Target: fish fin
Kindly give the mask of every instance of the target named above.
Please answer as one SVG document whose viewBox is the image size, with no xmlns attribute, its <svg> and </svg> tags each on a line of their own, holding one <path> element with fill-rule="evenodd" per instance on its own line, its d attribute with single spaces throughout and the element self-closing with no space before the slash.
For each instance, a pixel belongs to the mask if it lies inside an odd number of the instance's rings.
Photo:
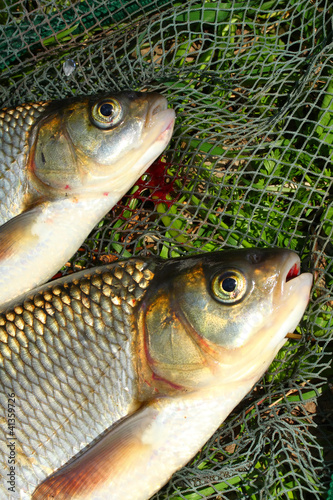
<svg viewBox="0 0 333 500">
<path fill-rule="evenodd" d="M 46 479 L 37 487 L 32 496 L 32 500 L 42 500 L 55 498 L 59 500 L 68 500 L 74 498 L 78 500 L 89 499 L 117 500 L 124 497 L 119 493 L 127 488 L 138 462 L 148 463 L 152 452 L 152 446 L 150 440 L 146 435 L 159 413 L 159 409 L 154 405 L 149 404 L 123 419 L 112 426 L 105 432 L 91 445 L 79 453 L 76 457 Z"/>
<path fill-rule="evenodd" d="M 105 204 L 95 198 L 89 199 L 79 199 L 67 197 L 41 202 L 9 221 L 0 228 L 0 298 L 1 310 L 13 306 L 26 293 L 52 277 L 71 257 L 84 240 L 86 236 L 104 214 L 110 200 Z"/>
<path fill-rule="evenodd" d="M 38 238 L 38 236 L 32 233 L 31 229 L 36 220 L 36 217 L 40 210 L 39 206 L 18 215 L 4 224 L 0 229 L 0 262 L 8 258 L 12 257 L 19 252 L 23 252 L 24 248 L 33 244 Z"/>
</svg>

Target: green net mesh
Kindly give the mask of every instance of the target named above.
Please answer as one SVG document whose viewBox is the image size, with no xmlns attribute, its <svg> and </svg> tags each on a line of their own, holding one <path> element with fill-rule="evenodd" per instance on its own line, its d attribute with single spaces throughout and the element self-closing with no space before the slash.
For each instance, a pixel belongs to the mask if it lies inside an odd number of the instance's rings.
<svg viewBox="0 0 333 500">
<path fill-rule="evenodd" d="M 241 403 L 190 464 L 176 474 L 153 499 L 312 499 L 327 498 L 333 466 L 333 374 L 332 370 L 333 244 L 333 184 L 332 180 L 333 124 L 333 10 L 330 0 L 299 0 L 222 2 L 126 0 L 121 1 L 29 0 L 0 0 L 0 93 L 2 105 L 127 88 L 158 91 L 166 95 L 178 116 L 173 139 L 162 160 L 143 177 L 92 233 L 63 272 L 107 262 L 118 256 L 157 254 L 166 257 L 221 249 L 225 247 L 276 246 L 294 249 L 301 254 L 304 267 L 314 271 L 315 283 L 311 304 L 299 329 L 303 340 L 289 340 L 262 380 Z"/>
</svg>

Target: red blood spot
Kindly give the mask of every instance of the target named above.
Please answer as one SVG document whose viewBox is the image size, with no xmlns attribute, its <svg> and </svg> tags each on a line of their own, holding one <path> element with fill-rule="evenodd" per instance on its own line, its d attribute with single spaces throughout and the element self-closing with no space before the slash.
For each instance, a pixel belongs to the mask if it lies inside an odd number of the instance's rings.
<svg viewBox="0 0 333 500">
<path fill-rule="evenodd" d="M 66 191 L 68 189 L 70 189 L 70 187 L 71 186 L 67 185 L 65 187 Z"/>
<path fill-rule="evenodd" d="M 104 192 L 103 195 L 104 196 L 108 196 L 109 193 L 108 192 Z"/>
<path fill-rule="evenodd" d="M 167 169 L 170 163 L 166 163 L 158 159 L 152 164 L 146 172 L 149 176 L 149 180 L 143 181 L 141 177 L 137 184 L 141 189 L 140 192 L 141 194 L 144 189 L 148 188 L 152 189 L 151 195 L 155 204 L 155 205 L 162 202 L 166 204 L 168 208 L 173 205 L 174 201 L 178 200 L 179 194 L 174 193 L 175 178 L 171 179 L 167 172 Z M 171 196 L 173 199 L 169 200 Z"/>
<path fill-rule="evenodd" d="M 52 278 L 52 280 L 54 280 L 58 278 L 61 278 L 62 277 L 62 273 L 60 272 L 56 273 Z"/>
<path fill-rule="evenodd" d="M 180 165 L 178 172 L 173 176 L 168 173 L 168 167 L 173 164 L 165 162 L 158 158 L 147 170 L 144 175 L 135 183 L 136 190 L 133 194 L 125 196 L 114 208 L 119 210 L 117 218 L 121 219 L 124 218 L 124 211 L 128 209 L 128 205 L 131 200 L 135 199 L 139 200 L 143 203 L 149 201 L 154 203 L 155 207 L 161 203 L 164 203 L 169 208 L 179 199 L 181 192 L 177 193 L 175 183 L 177 179 L 183 178 L 182 169 Z M 146 193 L 149 189 L 150 194 Z"/>
</svg>

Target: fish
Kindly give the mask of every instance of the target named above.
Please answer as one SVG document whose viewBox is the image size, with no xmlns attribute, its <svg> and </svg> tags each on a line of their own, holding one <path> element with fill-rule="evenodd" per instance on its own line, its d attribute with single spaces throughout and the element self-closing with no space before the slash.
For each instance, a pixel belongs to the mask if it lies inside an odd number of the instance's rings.
<svg viewBox="0 0 333 500">
<path fill-rule="evenodd" d="M 125 91 L 94 96 L 86 96 L 60 101 L 31 103 L 1 110 L 0 118 L 0 302 L 2 310 L 19 296 L 50 279 L 68 260 L 80 246 L 89 233 L 108 211 L 115 205 L 167 146 L 171 138 L 175 119 L 175 111 L 167 108 L 167 100 L 159 94 L 142 92 Z"/>
<path fill-rule="evenodd" d="M 0 497 L 5 498 L 74 500 L 146 500 L 162 487 L 172 474 L 191 459 L 262 376 L 286 340 L 286 335 L 297 327 L 308 303 L 312 284 L 312 273 L 300 273 L 300 260 L 297 254 L 287 249 L 253 248 L 221 251 L 165 260 L 158 257 L 133 257 L 64 277 L 42 286 L 26 295 L 24 300 L 0 314 L 1 453 L 2 473 Z"/>
</svg>

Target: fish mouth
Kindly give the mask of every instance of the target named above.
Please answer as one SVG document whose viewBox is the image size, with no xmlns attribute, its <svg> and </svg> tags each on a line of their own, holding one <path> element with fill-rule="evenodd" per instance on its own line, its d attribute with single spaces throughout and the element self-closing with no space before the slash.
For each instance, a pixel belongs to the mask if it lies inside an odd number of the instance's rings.
<svg viewBox="0 0 333 500">
<path fill-rule="evenodd" d="M 299 289 L 306 289 L 306 291 L 309 291 L 312 285 L 313 277 L 311 273 L 301 273 L 301 264 L 299 256 L 291 251 L 282 268 L 281 274 L 282 284 L 282 294 L 287 296 L 295 293 Z"/>
<path fill-rule="evenodd" d="M 146 145 L 145 151 L 141 155 L 139 160 L 137 160 L 135 167 L 138 177 L 144 173 L 145 171 L 152 163 L 164 150 L 170 141 L 173 131 L 176 116 L 174 110 L 167 107 L 169 102 L 162 96 L 156 95 L 148 107 L 144 126 L 142 139 L 138 148 L 139 152 L 142 144 Z"/>
<path fill-rule="evenodd" d="M 167 100 L 162 96 L 158 95 L 148 109 L 145 124 L 145 128 L 149 129 L 149 133 L 151 133 L 152 129 L 156 129 L 157 135 L 156 139 L 166 141 L 168 140 L 167 135 L 170 139 L 172 132 L 175 119 L 175 112 L 173 109 L 169 109 Z"/>
<path fill-rule="evenodd" d="M 294 262 L 296 263 L 292 265 L 287 274 L 286 278 L 286 282 L 290 281 L 292 279 L 300 275 L 300 261 L 298 258 L 298 262 Z"/>
<path fill-rule="evenodd" d="M 311 289 L 313 281 L 313 277 L 311 273 L 301 273 L 301 264 L 300 259 L 297 254 L 290 252 L 282 267 L 281 274 L 281 293 L 280 298 L 281 304 L 279 309 L 281 314 L 286 313 L 286 318 L 288 317 L 285 322 L 284 327 L 280 329 L 280 333 L 275 341 L 284 343 L 288 337 L 288 334 L 293 332 L 298 325 L 302 317 L 307 304 L 309 301 Z"/>
<path fill-rule="evenodd" d="M 283 266 L 281 274 L 282 282 L 284 284 L 289 282 L 295 279 L 299 276 L 300 276 L 300 272 L 301 264 L 299 256 L 297 254 L 291 253 L 286 260 L 286 261 Z"/>
<path fill-rule="evenodd" d="M 167 101 L 164 97 L 160 96 L 159 95 L 156 99 L 156 100 L 150 107 L 147 117 L 148 121 L 155 115 L 161 112 L 166 110 L 168 105 L 167 102 Z"/>
</svg>

